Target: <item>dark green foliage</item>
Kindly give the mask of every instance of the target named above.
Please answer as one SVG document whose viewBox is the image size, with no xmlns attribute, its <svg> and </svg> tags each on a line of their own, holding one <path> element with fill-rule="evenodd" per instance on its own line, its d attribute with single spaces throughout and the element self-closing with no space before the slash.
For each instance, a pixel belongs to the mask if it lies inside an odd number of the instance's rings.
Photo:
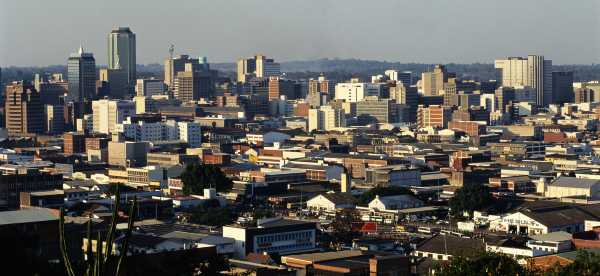
<svg viewBox="0 0 600 276">
<path fill-rule="evenodd" d="M 228 208 L 212 207 L 208 207 L 200 206 L 193 209 L 190 221 L 194 223 L 205 225 L 214 226 L 221 226 L 229 224 L 233 222 L 233 216 L 231 212 Z"/>
<path fill-rule="evenodd" d="M 271 211 L 273 210 L 262 208 L 255 208 L 253 212 L 253 217 L 254 219 L 258 219 L 269 218 L 274 216 L 274 213 Z"/>
<path fill-rule="evenodd" d="M 587 276 L 591 276 L 600 275 L 600 254 L 596 254 L 588 251 L 580 250 L 574 262 L 570 264 L 563 267 L 557 266 L 545 273 L 545 275 L 552 276 L 566 276 L 570 275 Z"/>
<path fill-rule="evenodd" d="M 357 220 L 358 214 L 353 210 L 347 209 L 340 212 L 336 212 L 336 216 L 332 223 L 332 232 L 331 234 L 332 242 L 336 244 L 345 243 L 347 244 L 352 242 L 352 240 L 360 235 L 353 227 L 353 222 Z"/>
<path fill-rule="evenodd" d="M 488 276 L 497 275 L 532 275 L 515 260 L 506 255 L 486 253 L 482 255 L 471 259 L 459 256 L 455 256 L 450 262 L 440 264 L 436 270 L 436 275 L 449 276 L 478 275 L 490 275 Z"/>
<path fill-rule="evenodd" d="M 404 195 L 402 194 L 414 195 L 411 191 L 406 188 L 402 187 L 376 187 L 366 192 L 361 195 L 360 196 L 358 200 L 360 205 L 366 205 L 371 201 L 378 195 L 381 197 L 383 196 Z"/>
<path fill-rule="evenodd" d="M 455 193 L 454 197 L 450 200 L 449 204 L 453 215 L 461 215 L 465 211 L 469 212 L 470 215 L 472 215 L 474 210 L 477 210 L 486 207 L 490 205 L 492 201 L 492 197 L 488 187 L 482 184 L 470 183 L 465 183 L 463 187 L 459 188 Z"/>
<path fill-rule="evenodd" d="M 225 176 L 225 174 L 221 171 L 219 167 L 212 165 L 206 165 L 195 162 L 188 165 L 180 176 L 183 183 L 183 191 L 185 195 L 194 194 L 203 194 L 203 190 L 206 188 L 214 188 L 219 192 L 227 191 L 230 190 L 233 184 L 231 180 Z"/>
<path fill-rule="evenodd" d="M 556 276 L 568 276 L 572 275 L 585 276 L 591 276 L 600 275 L 600 255 L 587 251 L 579 250 L 576 259 L 570 264 L 563 266 L 557 265 L 547 271 L 536 271 L 522 266 L 509 256 L 507 255 L 491 253 L 485 253 L 479 256 L 471 258 L 456 256 L 449 262 L 441 263 L 436 266 L 436 275 L 448 276 L 471 275 L 533 275 Z"/>
</svg>

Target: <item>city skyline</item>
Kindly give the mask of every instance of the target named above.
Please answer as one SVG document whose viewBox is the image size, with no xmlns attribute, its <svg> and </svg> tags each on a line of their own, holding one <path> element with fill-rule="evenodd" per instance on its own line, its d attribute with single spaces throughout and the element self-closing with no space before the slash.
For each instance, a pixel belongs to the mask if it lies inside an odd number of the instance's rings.
<svg viewBox="0 0 600 276">
<path fill-rule="evenodd" d="M 499 3 L 483 3 L 467 0 L 450 3 L 436 3 L 436 8 L 430 11 L 432 3 L 428 1 L 422 3 L 381 1 L 365 3 L 346 1 L 342 6 L 330 1 L 291 3 L 281 3 L 270 1 L 229 1 L 225 3 L 187 3 L 175 14 L 162 16 L 166 3 L 143 9 L 134 9 L 139 3 L 119 3 L 121 9 L 111 9 L 115 3 L 108 0 L 90 10 L 84 6 L 64 8 L 68 3 L 55 3 L 42 9 L 33 9 L 36 1 L 2 3 L 6 8 L 0 11 L 0 26 L 18 26 L 19 28 L 0 27 L 1 37 L 11 37 L 0 42 L 0 66 L 39 66 L 61 64 L 81 44 L 96 56 L 98 65 L 107 64 L 106 34 L 115 26 L 128 26 L 138 37 L 138 64 L 161 63 L 168 54 L 168 47 L 173 42 L 177 54 L 188 54 L 194 57 L 207 56 L 211 62 L 234 62 L 239 58 L 261 53 L 281 61 L 312 60 L 323 58 L 351 58 L 428 63 L 491 63 L 494 59 L 527 53 L 543 55 L 553 60 L 555 64 L 583 64 L 598 63 L 597 53 L 600 49 L 600 43 L 594 34 L 599 22 L 593 14 L 600 9 L 598 3 L 591 1 L 580 1 L 577 15 L 563 13 L 569 6 L 565 3 L 546 3 L 542 10 L 538 3 L 510 1 Z M 15 16 L 27 10 L 29 17 Z M 83 20 L 86 24 L 71 24 Z M 41 28 L 39 20 L 46 20 Z M 152 20 L 160 15 L 162 20 Z"/>
</svg>

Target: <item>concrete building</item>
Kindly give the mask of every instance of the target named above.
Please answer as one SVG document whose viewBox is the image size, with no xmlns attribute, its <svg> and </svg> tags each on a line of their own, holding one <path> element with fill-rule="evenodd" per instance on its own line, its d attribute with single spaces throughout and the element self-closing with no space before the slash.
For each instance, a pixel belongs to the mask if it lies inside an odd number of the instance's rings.
<svg viewBox="0 0 600 276">
<path fill-rule="evenodd" d="M 18 208 L 20 199 L 19 196 L 21 192 L 43 191 L 46 190 L 62 189 L 63 179 L 63 175 L 61 174 L 43 171 L 38 168 L 25 165 L 19 165 L 5 164 L 0 167 L 0 206 L 4 208 Z"/>
<path fill-rule="evenodd" d="M 573 72 L 552 72 L 552 92 L 553 98 L 552 103 L 558 103 L 558 104 L 574 102 L 573 79 Z"/>
<path fill-rule="evenodd" d="M 445 66 L 437 64 L 434 68 L 432 72 L 423 72 L 421 80 L 422 94 L 426 96 L 434 96 L 441 95 L 440 91 L 444 91 L 444 84 L 448 82 L 448 79 L 450 75 L 446 70 Z"/>
<path fill-rule="evenodd" d="M 6 86 L 5 93 L 5 106 L 4 110 L 5 116 L 5 125 L 9 135 L 40 134 L 44 132 L 44 120 L 43 122 L 44 112 L 43 107 L 40 100 L 40 96 L 33 86 L 24 84 L 19 82 L 14 82 L 11 84 Z"/>
<path fill-rule="evenodd" d="M 336 210 L 343 209 L 354 209 L 358 202 L 351 194 L 347 193 L 324 193 L 316 196 L 308 200 L 306 204 L 308 209 L 317 212 L 324 212 L 335 213 Z"/>
<path fill-rule="evenodd" d="M 376 198 L 369 202 L 368 206 L 370 209 L 374 209 L 383 211 L 390 210 L 398 210 L 412 208 L 416 208 L 424 206 L 424 203 L 420 200 L 411 195 L 403 195 L 385 196 L 381 196 L 377 195 Z"/>
<path fill-rule="evenodd" d="M 238 60 L 237 65 L 237 78 L 238 82 L 245 83 L 247 79 L 252 77 L 263 78 L 268 78 L 272 76 L 277 76 L 281 75 L 280 63 L 275 63 L 273 59 L 269 59 L 265 56 L 261 55 L 257 55 L 251 58 L 243 59 Z"/>
<path fill-rule="evenodd" d="M 223 237 L 234 239 L 235 256 L 238 258 L 245 258 L 248 253 L 268 253 L 291 254 L 315 249 L 316 243 L 316 223 L 304 221 L 283 219 L 284 218 L 272 218 L 257 221 L 257 226 L 251 227 L 245 227 L 238 225 L 223 226 Z"/>
<path fill-rule="evenodd" d="M 129 98 L 132 85 L 129 84 L 127 78 L 127 72 L 124 70 L 119 68 L 115 69 L 104 68 L 99 70 L 99 81 L 107 84 L 108 91 L 107 92 L 108 94 L 102 96 L 109 96 L 110 98 L 119 99 Z"/>
<path fill-rule="evenodd" d="M 63 133 L 65 129 L 64 112 L 64 106 L 59 104 L 51 105 L 48 104 L 44 106 L 44 131 L 48 134 L 52 135 L 59 134 Z"/>
<path fill-rule="evenodd" d="M 310 79 L 308 83 L 308 93 L 309 95 L 322 93 L 322 94 L 326 94 L 332 96 L 334 95 L 335 91 L 335 85 L 332 80 L 328 80 L 322 73 L 317 79 Z"/>
<path fill-rule="evenodd" d="M 592 200 L 596 200 L 600 199 L 600 180 L 596 179 L 587 179 L 572 177 L 560 176 L 552 182 L 546 185 L 544 191 L 544 196 L 553 198 L 574 197 L 581 197 Z"/>
<path fill-rule="evenodd" d="M 408 122 L 416 122 L 416 117 L 417 109 L 419 101 L 419 97 L 417 88 L 413 86 L 406 86 L 398 82 L 397 81 L 396 85 L 389 88 L 389 95 L 390 99 L 394 100 L 398 104 L 405 105 L 408 109 L 408 116 L 404 119 Z"/>
<path fill-rule="evenodd" d="M 420 186 L 421 182 L 421 175 L 419 169 L 412 169 L 405 165 L 390 165 L 392 166 L 370 167 L 365 169 L 365 184 L 376 187 L 401 187 Z"/>
<path fill-rule="evenodd" d="M 85 153 L 86 151 L 85 138 L 85 134 L 81 133 L 72 132 L 68 132 L 63 135 L 63 152 L 68 155 L 70 155 L 80 153 Z"/>
<path fill-rule="evenodd" d="M 135 84 L 136 76 L 136 35 L 131 31 L 129 27 L 114 27 L 108 36 L 108 59 L 107 68 L 112 70 L 121 69 L 124 73 L 126 82 L 128 85 L 128 89 L 132 89 Z"/>
<path fill-rule="evenodd" d="M 448 124 L 452 117 L 452 109 L 449 107 L 437 105 L 431 105 L 427 107 L 419 105 L 417 112 L 417 124 L 419 128 L 433 127 L 434 128 L 446 128 Z"/>
<path fill-rule="evenodd" d="M 131 141 L 121 142 L 112 141 L 108 143 L 108 164 L 113 166 L 130 167 L 134 167 L 145 166 L 147 161 L 147 153 L 149 150 L 149 142 L 129 142 Z"/>
<path fill-rule="evenodd" d="M 165 90 L 164 83 L 163 81 L 158 79 L 151 78 L 149 79 L 137 79 L 135 90 L 136 94 L 136 96 L 146 96 L 150 97 L 154 95 L 162 95 Z"/>
<path fill-rule="evenodd" d="M 86 53 L 82 47 L 80 47 L 77 53 L 71 54 L 68 60 L 67 68 L 68 88 L 68 94 L 67 101 L 71 101 L 79 103 L 92 100 L 96 94 L 96 71 L 95 60 L 92 53 Z"/>
<path fill-rule="evenodd" d="M 339 99 L 348 102 L 357 102 L 362 100 L 368 96 L 380 96 L 383 88 L 383 84 L 377 83 L 362 83 L 357 79 L 353 79 L 348 83 L 340 83 L 336 84 L 335 89 L 335 99 Z"/>
<path fill-rule="evenodd" d="M 528 86 L 534 88 L 536 91 L 536 104 L 539 105 L 544 106 L 552 103 L 553 98 L 552 89 L 552 60 L 545 60 L 543 56 L 530 55 L 526 58 L 520 57 L 510 57 L 506 59 L 501 59 L 495 60 L 495 68 L 498 69 L 501 75 L 502 82 L 502 86 L 507 87 L 523 87 Z"/>
<path fill-rule="evenodd" d="M 149 122 L 149 123 L 141 121 L 137 122 L 132 122 L 129 118 L 122 123 L 116 125 L 115 133 L 122 133 L 124 137 L 137 141 L 159 142 L 162 141 L 175 141 L 179 140 L 188 143 L 190 147 L 197 147 L 201 145 L 201 126 L 199 123 L 191 122 L 178 122 L 170 120 L 166 122 Z"/>
<path fill-rule="evenodd" d="M 169 58 L 165 59 L 164 66 L 164 82 L 170 89 L 174 89 L 174 84 L 175 78 L 179 72 L 184 72 L 187 64 L 191 64 L 196 71 L 201 69 L 208 70 L 207 65 L 209 65 L 205 62 L 206 58 L 198 59 L 200 58 L 192 58 L 188 55 L 180 55 L 177 57 Z M 202 59 L 202 63 L 200 62 Z"/>
<path fill-rule="evenodd" d="M 336 109 L 330 106 L 322 106 L 318 109 L 310 109 L 308 119 L 308 131 L 317 130 L 323 130 L 328 131 L 337 128 L 346 126 L 345 113 L 340 109 Z"/>
<path fill-rule="evenodd" d="M 209 98 L 215 93 L 215 87 L 213 77 L 210 71 L 201 71 L 195 70 L 193 64 L 189 63 L 185 65 L 185 71 L 180 72 L 179 71 L 175 77 L 173 90 L 175 98 L 182 102 L 197 101 L 202 98 Z"/>
<path fill-rule="evenodd" d="M 398 104 L 394 101 L 390 99 L 382 99 L 372 96 L 374 97 L 367 97 L 362 100 L 356 103 L 356 114 L 359 118 L 359 121 L 364 118 L 363 123 L 377 122 L 378 123 L 397 123 L 403 121 L 399 112 Z"/>
<path fill-rule="evenodd" d="M 126 118 L 135 114 L 135 105 L 133 101 L 119 100 L 111 100 L 103 99 L 92 102 L 93 118 L 93 132 L 99 133 L 110 134 L 116 130 L 116 125 L 122 123 Z"/>
</svg>

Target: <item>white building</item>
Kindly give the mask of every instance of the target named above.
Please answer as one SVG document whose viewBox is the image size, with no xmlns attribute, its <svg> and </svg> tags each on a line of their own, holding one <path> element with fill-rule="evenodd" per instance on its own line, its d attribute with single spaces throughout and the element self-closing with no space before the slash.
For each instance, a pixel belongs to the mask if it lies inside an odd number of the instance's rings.
<svg viewBox="0 0 600 276">
<path fill-rule="evenodd" d="M 314 211 L 323 212 L 334 212 L 338 209 L 351 209 L 356 207 L 357 200 L 353 196 L 349 194 L 343 193 L 326 193 L 314 197 L 307 201 L 307 208 Z"/>
<path fill-rule="evenodd" d="M 318 109 L 309 109 L 308 127 L 308 131 L 317 130 L 323 130 L 328 131 L 337 128 L 346 126 L 346 123 L 344 111 L 340 109 L 336 109 L 330 106 L 322 106 Z"/>
<path fill-rule="evenodd" d="M 126 121 L 116 126 L 116 131 L 123 134 L 123 136 L 134 140 L 135 141 L 147 141 L 151 142 L 166 141 L 173 141 L 180 140 L 188 143 L 192 147 L 199 147 L 201 144 L 201 127 L 199 123 L 191 122 L 176 122 L 171 120 L 164 122 L 147 123 L 142 121 L 133 124 L 128 118 Z"/>
<path fill-rule="evenodd" d="M 536 89 L 537 98 L 537 105 L 547 105 L 551 103 L 552 99 L 552 60 L 545 60 L 543 56 L 530 55 L 526 58 L 520 57 L 510 57 L 506 59 L 501 59 L 495 60 L 495 67 L 501 71 L 502 76 L 502 86 L 509 87 L 521 87 L 528 86 Z"/>
<path fill-rule="evenodd" d="M 335 99 L 339 99 L 348 102 L 358 102 L 369 96 L 375 96 L 379 97 L 383 88 L 383 84 L 379 83 L 360 83 L 357 79 L 353 79 L 350 83 L 340 83 L 336 84 L 335 89 Z"/>
<path fill-rule="evenodd" d="M 410 195 L 405 195 L 385 196 L 381 197 L 377 194 L 376 198 L 371 201 L 368 205 L 369 209 L 384 210 L 397 210 L 411 208 L 416 208 L 424 206 L 422 201 Z"/>
<path fill-rule="evenodd" d="M 235 240 L 234 245 L 235 251 L 234 255 L 238 258 L 245 258 L 248 253 L 269 253 L 290 254 L 306 251 L 314 250 L 316 245 L 316 223 L 304 221 L 283 219 L 284 218 L 269 218 L 271 219 L 257 220 L 257 227 L 246 227 L 238 225 L 223 226 L 223 237 Z"/>
<path fill-rule="evenodd" d="M 246 138 L 247 142 L 257 145 L 272 144 L 276 143 L 274 142 L 282 143 L 287 140 L 291 138 L 291 136 L 287 134 L 280 132 L 272 131 L 268 131 L 270 132 L 260 133 L 248 133 L 246 134 Z"/>
<path fill-rule="evenodd" d="M 137 79 L 136 85 L 135 88 L 136 96 L 145 96 L 150 97 L 154 95 L 162 95 L 165 90 L 165 85 L 163 81 L 158 79 L 150 78 L 152 79 Z"/>
<path fill-rule="evenodd" d="M 99 133 L 110 134 L 116 130 L 116 125 L 122 123 L 126 118 L 135 114 L 135 105 L 133 101 L 119 100 L 113 100 L 103 99 L 92 102 L 93 118 L 93 132 Z"/>
</svg>

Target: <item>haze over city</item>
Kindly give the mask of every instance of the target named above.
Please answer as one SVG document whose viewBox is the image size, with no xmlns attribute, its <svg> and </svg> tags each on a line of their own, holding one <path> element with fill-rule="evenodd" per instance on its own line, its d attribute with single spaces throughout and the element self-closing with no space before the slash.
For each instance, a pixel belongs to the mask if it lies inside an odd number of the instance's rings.
<svg viewBox="0 0 600 276">
<path fill-rule="evenodd" d="M 239 57 L 263 52 L 282 61 L 327 58 L 351 58 L 426 63 L 466 63 L 479 62 L 490 63 L 494 58 L 531 53 L 542 54 L 553 59 L 555 64 L 589 64 L 598 62 L 600 49 L 599 20 L 600 2 L 592 0 L 570 1 L 490 1 L 465 0 L 453 1 L 331 1 L 279 1 L 275 0 L 189 1 L 56 1 L 28 0 L 24 1 L 0 0 L 0 66 L 40 66 L 64 63 L 64 58 L 83 44 L 86 50 L 95 54 L 98 64 L 106 64 L 106 31 L 115 26 L 129 26 L 138 34 L 138 64 L 159 63 L 168 55 L 168 46 L 172 43 L 176 45 L 176 52 L 208 57 L 211 62 L 233 62 Z"/>
<path fill-rule="evenodd" d="M 357 0 L 237 0 L 189 1 L 122 0 L 80 1 L 0 0 L 0 242 L 3 254 L 0 274 L 90 276 L 118 275 L 313 276 L 517 276 L 600 276 L 600 1 L 593 1 Z"/>
</svg>

